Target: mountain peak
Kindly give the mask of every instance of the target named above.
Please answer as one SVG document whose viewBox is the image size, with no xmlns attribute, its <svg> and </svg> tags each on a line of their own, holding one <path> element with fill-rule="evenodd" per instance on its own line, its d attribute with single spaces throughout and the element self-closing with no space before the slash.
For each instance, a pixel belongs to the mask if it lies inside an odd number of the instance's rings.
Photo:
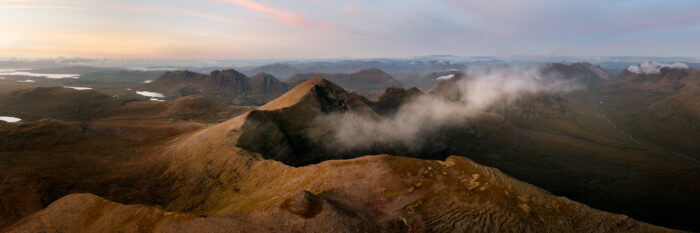
<svg viewBox="0 0 700 233">
<path fill-rule="evenodd" d="M 227 69 L 225 70 L 215 70 L 210 73 L 210 76 L 215 77 L 219 76 L 230 77 L 246 77 L 247 79 L 247 76 L 233 69 Z"/>
<path fill-rule="evenodd" d="M 291 106 L 297 103 L 309 95 L 311 95 L 320 90 L 327 90 L 336 93 L 350 94 L 343 89 L 339 86 L 329 81 L 322 78 L 317 77 L 308 80 L 296 86 L 291 90 L 284 94 L 278 98 L 264 105 L 257 109 L 262 110 L 270 110 L 279 109 Z"/>
</svg>

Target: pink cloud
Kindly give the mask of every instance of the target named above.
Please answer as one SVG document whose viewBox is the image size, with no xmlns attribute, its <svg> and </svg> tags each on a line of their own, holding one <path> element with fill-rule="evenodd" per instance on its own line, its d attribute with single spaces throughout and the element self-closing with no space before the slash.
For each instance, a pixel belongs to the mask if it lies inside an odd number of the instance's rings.
<svg viewBox="0 0 700 233">
<path fill-rule="evenodd" d="M 243 7 L 247 9 L 267 15 L 268 15 L 274 18 L 279 22 L 286 25 L 310 28 L 324 29 L 329 30 L 337 31 L 345 33 L 357 35 L 358 33 L 330 24 L 323 22 L 315 22 L 306 18 L 301 15 L 286 11 L 278 9 L 255 2 L 251 0 L 220 0 L 222 1 L 235 4 Z"/>
<path fill-rule="evenodd" d="M 154 8 L 137 6 L 114 4 L 110 6 L 116 8 L 117 8 L 129 11 L 150 14 L 176 15 L 180 15 L 194 17 L 202 18 L 225 23 L 234 24 L 259 24 L 259 22 L 248 21 L 219 16 L 216 15 L 206 14 L 200 12 L 192 11 L 172 10 L 161 8 Z"/>
</svg>

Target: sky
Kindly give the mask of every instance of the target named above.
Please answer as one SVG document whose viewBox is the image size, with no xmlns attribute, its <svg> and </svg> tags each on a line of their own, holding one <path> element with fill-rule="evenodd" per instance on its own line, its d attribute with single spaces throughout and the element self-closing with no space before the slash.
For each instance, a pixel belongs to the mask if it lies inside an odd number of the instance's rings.
<svg viewBox="0 0 700 233">
<path fill-rule="evenodd" d="M 279 59 L 404 57 L 443 54 L 466 56 L 513 56 L 528 55 L 551 56 L 669 56 L 700 57 L 700 1 L 694 0 L 458 0 L 360 0 L 352 1 L 330 0 L 201 0 L 197 1 L 175 0 L 0 0 L 0 57 L 69 57 L 147 59 Z"/>
</svg>

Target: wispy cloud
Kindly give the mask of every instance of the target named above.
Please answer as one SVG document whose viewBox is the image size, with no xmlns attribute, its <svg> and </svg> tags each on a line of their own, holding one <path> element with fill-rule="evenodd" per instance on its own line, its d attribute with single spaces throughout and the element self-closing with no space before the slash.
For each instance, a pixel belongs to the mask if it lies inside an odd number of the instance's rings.
<svg viewBox="0 0 700 233">
<path fill-rule="evenodd" d="M 183 10 L 171 10 L 163 8 L 154 8 L 138 6 L 119 4 L 112 4 L 111 7 L 128 11 L 149 14 L 175 15 L 195 17 L 231 24 L 261 24 L 261 22 L 257 22 L 248 20 L 243 20 L 203 13 L 195 11 Z"/>
<path fill-rule="evenodd" d="M 76 5 L 76 2 L 63 0 L 0 0 L 0 8 L 7 9 L 53 9 L 76 10 L 93 10 L 89 8 Z"/>
<path fill-rule="evenodd" d="M 54 5 L 42 3 L 38 4 L 1 4 L 6 2 L 0 2 L 0 3 L 0 8 L 5 9 L 54 9 L 75 10 L 92 10 L 92 9 L 84 7 L 71 6 L 61 5 Z M 19 2 L 21 1 L 17 1 L 15 2 Z"/>
<path fill-rule="evenodd" d="M 275 8 L 265 5 L 249 0 L 218 0 L 223 2 L 235 4 L 243 7 L 247 9 L 273 17 L 276 21 L 285 25 L 295 26 L 300 27 L 313 28 L 337 31 L 350 34 L 357 35 L 360 33 L 327 23 L 310 20 L 299 14 Z"/>
</svg>

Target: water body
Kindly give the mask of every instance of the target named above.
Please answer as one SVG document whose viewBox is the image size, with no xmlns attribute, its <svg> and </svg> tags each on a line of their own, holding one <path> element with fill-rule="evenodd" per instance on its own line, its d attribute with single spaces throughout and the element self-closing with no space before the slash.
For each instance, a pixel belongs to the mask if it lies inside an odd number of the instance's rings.
<svg viewBox="0 0 700 233">
<path fill-rule="evenodd" d="M 143 91 L 136 91 L 137 94 L 148 97 L 157 98 L 165 98 L 165 96 L 163 94 L 155 92 Z"/>
<path fill-rule="evenodd" d="M 63 86 L 64 88 L 68 88 L 78 90 L 91 90 L 94 88 L 86 87 L 75 87 L 67 86 Z"/>
<path fill-rule="evenodd" d="M 39 73 L 35 73 L 27 71 L 22 71 L 14 69 L 0 69 L 0 75 L 7 76 L 21 76 L 42 77 L 52 79 L 58 79 L 69 78 L 76 79 L 80 77 L 80 75 L 78 74 L 59 74 Z"/>
<path fill-rule="evenodd" d="M 6 122 L 13 123 L 21 121 L 21 119 L 20 118 L 5 116 L 0 116 L 0 121 L 4 121 Z"/>
<path fill-rule="evenodd" d="M 436 78 L 436 80 L 447 80 L 451 79 L 455 76 L 454 74 L 450 74 L 450 75 L 441 76 Z"/>
</svg>

